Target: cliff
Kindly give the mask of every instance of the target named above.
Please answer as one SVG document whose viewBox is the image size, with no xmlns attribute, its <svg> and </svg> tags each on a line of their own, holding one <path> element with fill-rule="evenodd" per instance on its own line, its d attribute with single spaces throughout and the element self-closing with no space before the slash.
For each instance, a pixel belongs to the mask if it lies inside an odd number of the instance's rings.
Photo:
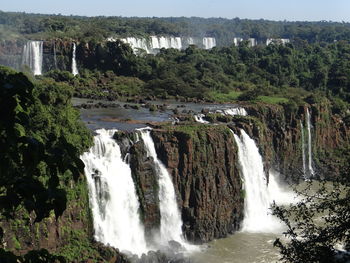
<svg viewBox="0 0 350 263">
<path fill-rule="evenodd" d="M 230 130 L 225 126 L 204 126 L 196 124 L 195 125 L 163 126 L 153 130 L 151 134 L 153 138 L 158 156 L 167 168 L 173 180 L 178 203 L 182 216 L 184 236 L 190 241 L 198 243 L 207 242 L 216 238 L 222 238 L 239 229 L 240 223 L 243 218 L 243 210 L 244 196 L 237 163 L 237 148 Z M 147 234 L 159 228 L 160 221 L 158 190 L 158 177 L 154 168 L 154 163 L 152 157 L 147 157 L 142 140 L 135 140 L 135 134 L 120 133 L 115 136 L 121 147 L 122 151 L 129 161 L 140 202 L 143 219 Z"/>
<path fill-rule="evenodd" d="M 168 169 L 173 179 L 174 184 L 182 214 L 183 224 L 183 231 L 188 240 L 195 242 L 206 242 L 216 238 L 224 237 L 238 229 L 243 216 L 243 198 L 242 185 L 237 164 L 238 160 L 237 149 L 233 136 L 229 129 L 224 126 L 187 125 L 185 126 L 171 127 L 153 130 L 152 134 L 155 144 L 158 156 Z"/>
</svg>

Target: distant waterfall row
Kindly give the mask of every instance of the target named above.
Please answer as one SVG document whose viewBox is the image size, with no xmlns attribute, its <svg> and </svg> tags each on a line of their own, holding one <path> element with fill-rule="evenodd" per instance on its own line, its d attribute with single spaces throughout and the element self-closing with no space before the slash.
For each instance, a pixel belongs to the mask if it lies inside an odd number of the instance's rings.
<svg viewBox="0 0 350 263">
<path fill-rule="evenodd" d="M 145 38 L 140 38 L 130 37 L 119 39 L 126 43 L 130 44 L 136 54 L 139 49 L 143 49 L 149 54 L 154 54 L 158 53 L 161 48 L 167 49 L 172 48 L 180 50 L 188 47 L 191 45 L 195 45 L 200 48 L 207 49 L 211 49 L 216 46 L 216 39 L 212 37 L 197 38 L 189 37 L 173 37 L 155 36 L 151 36 L 149 39 Z M 114 41 L 116 40 L 110 37 L 109 41 Z"/>
<path fill-rule="evenodd" d="M 139 217 L 139 211 L 140 207 L 129 165 L 123 160 L 119 146 L 113 137 L 116 130 L 97 130 L 97 134 L 94 139 L 95 144 L 88 152 L 82 155 L 82 159 L 85 164 L 85 172 L 89 188 L 90 200 L 93 216 L 95 235 L 95 239 L 105 244 L 140 255 L 155 247 L 166 246 L 168 242 L 174 240 L 180 243 L 184 247 L 189 248 L 182 235 L 182 223 L 180 211 L 177 205 L 174 187 L 170 176 L 166 168 L 157 157 L 153 141 L 150 135 L 150 131 L 144 129 L 140 131 L 148 156 L 152 157 L 154 162 L 156 171 L 159 178 L 159 196 L 161 220 L 160 233 L 155 236 L 152 244 L 147 244 L 145 237 L 145 231 Z"/>
<path fill-rule="evenodd" d="M 43 71 L 43 55 L 44 51 L 43 50 L 44 42 L 42 41 L 29 41 L 24 45 L 23 49 L 21 66 L 28 66 L 31 71 L 34 75 L 42 75 Z M 76 45 L 74 42 L 72 46 L 71 65 L 71 72 L 73 75 L 77 75 L 78 71 L 76 59 Z M 56 46 L 54 42 L 53 47 L 53 52 L 54 68 L 57 69 Z"/>
</svg>

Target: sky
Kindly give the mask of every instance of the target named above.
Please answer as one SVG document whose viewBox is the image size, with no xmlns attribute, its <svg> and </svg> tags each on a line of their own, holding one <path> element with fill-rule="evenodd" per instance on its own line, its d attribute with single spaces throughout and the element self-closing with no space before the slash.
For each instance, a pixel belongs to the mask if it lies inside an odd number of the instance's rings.
<svg viewBox="0 0 350 263">
<path fill-rule="evenodd" d="M 350 22 L 350 0 L 246 0 L 93 0 L 1 0 L 0 10 L 5 11 L 13 11 L 50 14 L 74 15 L 95 16 L 101 15 L 108 16 L 116 16 L 167 17 L 171 16 L 175 17 L 182 16 L 216 17 L 233 18 L 237 17 L 241 18 L 278 20 L 299 21 L 316 21 L 325 20 Z"/>
</svg>

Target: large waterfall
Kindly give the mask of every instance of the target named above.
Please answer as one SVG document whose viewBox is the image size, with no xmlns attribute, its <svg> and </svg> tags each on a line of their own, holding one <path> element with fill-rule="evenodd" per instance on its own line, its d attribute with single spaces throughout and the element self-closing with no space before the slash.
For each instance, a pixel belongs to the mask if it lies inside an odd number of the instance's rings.
<svg viewBox="0 0 350 263">
<path fill-rule="evenodd" d="M 174 240 L 184 245 L 186 245 L 183 239 L 182 232 L 182 224 L 181 215 L 177 204 L 175 192 L 172 180 L 166 168 L 158 158 L 155 148 L 154 143 L 150 135 L 150 131 L 144 128 L 141 132 L 141 136 L 146 148 L 148 155 L 152 157 L 154 161 L 155 165 L 159 178 L 159 194 L 160 208 L 161 218 L 160 241 L 163 244 L 167 244 L 167 241 Z"/>
<path fill-rule="evenodd" d="M 77 44 L 73 43 L 72 56 L 72 73 L 74 76 L 79 74 L 77 66 L 76 57 L 76 45 Z"/>
<path fill-rule="evenodd" d="M 95 235 L 95 239 L 105 244 L 108 244 L 121 250 L 126 250 L 139 255 L 147 251 L 143 227 L 139 217 L 139 204 L 131 174 L 130 167 L 123 161 L 119 147 L 112 137 L 116 130 L 107 131 L 102 129 L 96 131 L 97 135 L 94 138 L 94 145 L 89 152 L 83 154 L 82 159 L 85 164 L 85 172 L 87 179 L 89 189 L 90 203 L 93 215 Z"/>
<path fill-rule="evenodd" d="M 244 130 L 241 130 L 241 135 L 240 137 L 234 134 L 234 137 L 238 147 L 239 162 L 242 176 L 244 180 L 245 200 L 245 207 L 242 231 L 251 232 L 274 232 L 279 230 L 281 226 L 279 221 L 269 213 L 269 208 L 274 199 L 278 203 L 286 203 L 293 202 L 293 195 L 282 190 L 279 186 L 275 178 L 277 176 L 273 173 L 270 173 L 270 183 L 268 187 L 267 183 L 262 158 L 256 145 L 253 139 L 250 138 Z"/>
<path fill-rule="evenodd" d="M 314 174 L 314 170 L 312 164 L 312 143 L 311 126 L 311 118 L 308 108 L 306 111 L 307 130 L 308 134 L 308 167 L 310 176 L 311 178 Z"/>
<path fill-rule="evenodd" d="M 42 73 L 43 53 L 43 41 L 28 41 L 24 46 L 22 58 L 22 64 L 25 65 L 29 66 L 34 75 L 41 75 Z"/>
</svg>

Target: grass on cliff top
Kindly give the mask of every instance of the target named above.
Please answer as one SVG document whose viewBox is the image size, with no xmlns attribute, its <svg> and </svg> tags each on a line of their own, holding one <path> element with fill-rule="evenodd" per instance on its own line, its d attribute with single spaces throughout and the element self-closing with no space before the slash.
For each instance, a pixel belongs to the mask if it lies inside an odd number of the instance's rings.
<svg viewBox="0 0 350 263">
<path fill-rule="evenodd" d="M 237 101 L 238 97 L 242 94 L 242 92 L 236 91 L 231 91 L 228 93 L 221 93 L 216 91 L 212 91 L 208 93 L 208 97 L 212 100 L 221 103 L 228 102 Z"/>
<path fill-rule="evenodd" d="M 265 96 L 259 96 L 257 100 L 258 101 L 270 104 L 278 104 L 283 103 L 287 103 L 290 101 L 286 98 L 281 97 Z"/>
<path fill-rule="evenodd" d="M 229 132 L 229 127 L 228 129 L 226 125 L 215 125 L 195 123 L 196 124 L 191 123 L 187 124 L 179 125 L 171 126 L 173 125 L 164 126 L 162 126 L 168 130 L 168 132 L 181 132 L 186 134 L 190 136 L 188 137 L 195 138 L 199 136 L 199 135 L 207 133 L 209 131 L 218 131 L 222 133 L 223 132 Z"/>
<path fill-rule="evenodd" d="M 213 92 L 209 92 L 208 97 L 212 100 L 221 103 L 238 101 L 238 97 L 243 93 L 239 91 L 232 91 L 228 93 L 222 93 L 215 91 L 211 91 Z M 256 99 L 251 102 L 262 102 L 270 104 L 288 103 L 289 100 L 287 98 L 274 96 L 258 96 L 257 99 Z"/>
</svg>

